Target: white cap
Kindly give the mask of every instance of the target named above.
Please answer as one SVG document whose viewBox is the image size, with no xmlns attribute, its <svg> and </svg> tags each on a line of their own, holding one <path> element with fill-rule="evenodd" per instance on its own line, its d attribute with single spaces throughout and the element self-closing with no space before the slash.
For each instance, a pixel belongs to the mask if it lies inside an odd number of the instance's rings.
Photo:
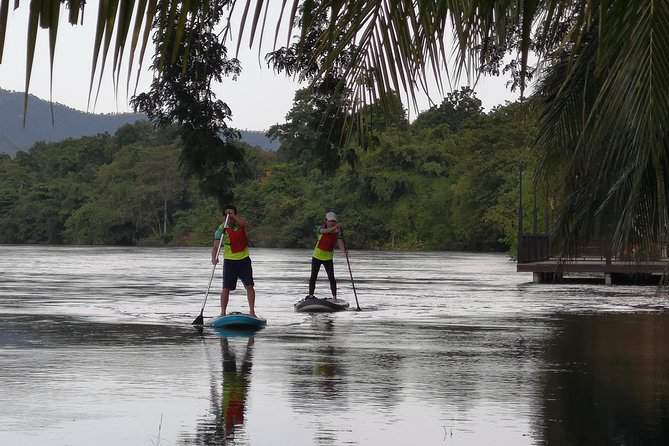
<svg viewBox="0 0 669 446">
<path fill-rule="evenodd" d="M 332 220 L 337 221 L 337 215 L 333 212 L 328 212 L 325 217 L 327 221 L 328 220 Z"/>
</svg>

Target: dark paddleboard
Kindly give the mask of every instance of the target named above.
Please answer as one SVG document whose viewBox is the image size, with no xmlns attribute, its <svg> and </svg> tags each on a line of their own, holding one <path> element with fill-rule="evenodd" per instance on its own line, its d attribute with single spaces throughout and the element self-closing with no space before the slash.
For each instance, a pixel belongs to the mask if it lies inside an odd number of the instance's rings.
<svg viewBox="0 0 669 446">
<path fill-rule="evenodd" d="M 215 328 L 245 329 L 260 329 L 266 325 L 266 321 L 265 319 L 247 314 L 243 314 L 238 312 L 233 312 L 223 316 L 219 317 L 212 320 L 209 325 Z"/>
<path fill-rule="evenodd" d="M 310 298 L 304 298 L 293 305 L 296 312 L 335 312 L 345 310 L 349 307 L 349 303 L 341 299 L 334 301 L 332 299 Z"/>
</svg>

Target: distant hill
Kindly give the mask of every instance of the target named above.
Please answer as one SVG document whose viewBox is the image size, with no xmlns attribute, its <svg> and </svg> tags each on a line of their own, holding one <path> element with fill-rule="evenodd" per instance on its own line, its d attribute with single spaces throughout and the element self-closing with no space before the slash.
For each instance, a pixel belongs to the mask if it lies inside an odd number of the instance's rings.
<svg viewBox="0 0 669 446">
<path fill-rule="evenodd" d="M 0 152 L 14 155 L 17 151 L 29 149 L 36 142 L 40 141 L 51 142 L 60 141 L 67 138 L 93 135 L 106 132 L 113 134 L 122 125 L 144 119 L 144 115 L 131 113 L 117 114 L 97 114 L 82 112 L 60 104 L 53 103 L 53 115 L 54 123 L 52 127 L 51 106 L 49 102 L 32 95 L 29 96 L 26 124 L 23 128 L 23 104 L 24 96 L 22 92 L 14 92 L 0 89 L 0 145 Z"/>
<path fill-rule="evenodd" d="M 0 153 L 7 153 L 13 155 L 19 151 L 30 149 L 35 142 L 43 141 L 48 142 L 60 141 L 69 138 L 94 135 L 105 132 L 114 134 L 118 128 L 126 124 L 146 119 L 145 115 L 136 113 L 104 114 L 98 114 L 83 112 L 57 103 L 53 103 L 53 117 L 54 123 L 52 127 L 51 103 L 33 95 L 29 95 L 26 125 L 24 129 L 23 124 L 23 93 L 0 89 L 0 147 Z M 271 141 L 264 136 L 264 131 L 240 131 L 243 141 L 254 146 L 259 146 L 266 150 L 277 150 L 279 144 Z"/>
<path fill-rule="evenodd" d="M 278 141 L 272 141 L 266 137 L 264 131 L 240 130 L 241 136 L 241 140 L 246 143 L 252 146 L 258 146 L 268 151 L 277 151 L 280 145 Z"/>
</svg>

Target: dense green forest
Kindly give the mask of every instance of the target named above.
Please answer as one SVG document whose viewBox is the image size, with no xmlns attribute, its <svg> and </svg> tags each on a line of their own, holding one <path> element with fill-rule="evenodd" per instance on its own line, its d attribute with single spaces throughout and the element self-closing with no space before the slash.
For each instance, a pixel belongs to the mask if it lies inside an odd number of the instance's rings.
<svg viewBox="0 0 669 446">
<path fill-rule="evenodd" d="M 329 209 L 339 214 L 349 246 L 360 249 L 513 250 L 517 232 L 518 174 L 521 161 L 531 169 L 531 146 L 536 130 L 530 103 L 509 103 L 485 113 L 471 89 L 449 94 L 442 103 L 422 113 L 410 124 L 402 109 L 394 123 L 379 119 L 366 130 L 364 141 L 352 137 L 339 151 L 345 161 L 331 169 L 324 169 L 313 138 L 294 128 L 300 121 L 296 116 L 310 113 L 299 108 L 298 93 L 290 121 L 269 130 L 282 144 L 277 153 L 236 142 L 244 158 L 232 192 L 239 211 L 249 222 L 251 242 L 260 247 L 308 247 L 314 244 L 315 228 Z M 29 151 L 0 157 L 0 243 L 146 244 L 208 245 L 220 220 L 219 200 L 205 195 L 195 178 L 185 178 L 180 171 L 178 133 L 169 128 L 157 129 L 144 121 L 122 126 L 114 135 L 104 134 L 52 143 L 36 143 Z M 531 191 L 529 175 L 525 175 L 525 191 Z"/>
</svg>

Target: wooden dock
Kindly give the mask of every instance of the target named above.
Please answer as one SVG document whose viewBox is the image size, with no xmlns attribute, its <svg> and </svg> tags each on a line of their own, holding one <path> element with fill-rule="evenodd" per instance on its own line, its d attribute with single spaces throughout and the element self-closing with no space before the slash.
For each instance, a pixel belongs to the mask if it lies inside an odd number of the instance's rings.
<svg viewBox="0 0 669 446">
<path fill-rule="evenodd" d="M 609 244 L 602 240 L 590 246 L 578 246 L 578 254 L 568 258 L 560 257 L 560 252 L 554 252 L 549 231 L 549 215 L 545 214 L 545 233 L 537 233 L 538 225 L 536 195 L 535 195 L 532 224 L 533 232 L 529 234 L 523 232 L 523 221 L 524 217 L 522 183 L 524 165 L 521 163 L 519 169 L 519 200 L 518 215 L 517 272 L 532 272 L 534 283 L 574 282 L 578 281 L 601 282 L 608 285 L 619 284 L 650 284 L 669 283 L 669 246 L 665 243 L 656 250 L 655 258 L 650 261 L 635 261 L 634 249 L 626 249 L 616 258 Z"/>
<path fill-rule="evenodd" d="M 588 281 L 601 282 L 608 285 L 619 284 L 658 284 L 663 275 L 667 270 L 668 263 L 663 261 L 651 262 L 637 262 L 613 260 L 609 263 L 604 259 L 594 259 L 571 259 L 567 260 L 551 259 L 517 264 L 517 272 L 532 272 L 534 283 L 554 283 L 576 281 Z"/>
<path fill-rule="evenodd" d="M 551 283 L 577 281 L 584 281 L 601 282 L 608 285 L 619 284 L 658 284 L 664 275 L 669 273 L 669 259 L 666 254 L 666 250 L 662 250 L 665 254 L 654 261 L 637 261 L 604 255 L 601 247 L 589 251 L 589 254 L 571 258 L 557 257 L 551 255 L 550 238 L 546 235 L 534 235 L 519 234 L 517 272 L 532 272 L 534 283 Z M 599 255 L 592 252 L 600 251 Z"/>
</svg>

